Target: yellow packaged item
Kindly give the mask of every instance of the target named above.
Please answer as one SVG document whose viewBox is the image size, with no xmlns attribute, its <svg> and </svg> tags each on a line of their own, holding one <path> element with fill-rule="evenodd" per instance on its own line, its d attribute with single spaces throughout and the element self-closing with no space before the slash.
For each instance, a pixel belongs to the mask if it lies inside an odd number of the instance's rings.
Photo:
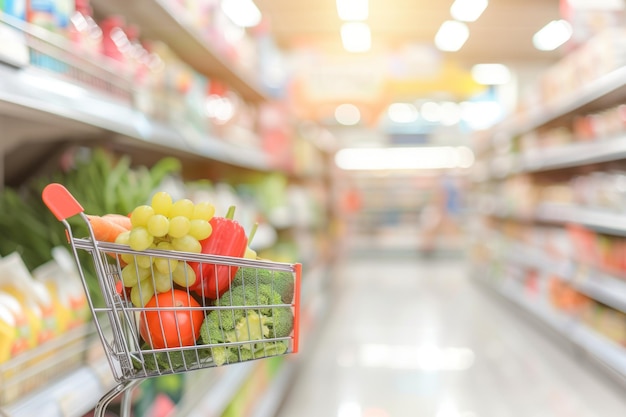
<svg viewBox="0 0 626 417">
<path fill-rule="evenodd" d="M 19 253 L 15 252 L 0 260 L 0 290 L 8 293 L 16 298 L 22 306 L 28 319 L 30 329 L 29 342 L 29 347 L 34 347 L 49 340 L 54 336 L 56 325 L 56 320 L 54 316 L 54 307 L 52 302 L 52 298 L 44 285 L 34 280 L 24 263 Z"/>
<path fill-rule="evenodd" d="M 1 364 L 7 361 L 11 358 L 11 352 L 16 336 L 16 332 L 15 321 L 11 313 L 8 308 L 0 304 L 0 364 Z"/>
</svg>

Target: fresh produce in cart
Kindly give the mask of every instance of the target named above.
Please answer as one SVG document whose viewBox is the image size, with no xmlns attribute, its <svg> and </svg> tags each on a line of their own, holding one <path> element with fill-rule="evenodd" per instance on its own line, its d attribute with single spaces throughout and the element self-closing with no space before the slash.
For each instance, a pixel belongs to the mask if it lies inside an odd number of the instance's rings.
<svg viewBox="0 0 626 417">
<path fill-rule="evenodd" d="M 241 285 L 252 286 L 261 284 L 271 286 L 274 291 L 280 294 L 282 301 L 287 304 L 293 302 L 294 292 L 294 282 L 292 274 L 290 272 L 282 271 L 271 271 L 266 269 L 244 268 L 240 268 L 232 281 L 232 287 Z"/>
<path fill-rule="evenodd" d="M 142 337 L 151 347 L 156 349 L 189 346 L 194 345 L 200 334 L 200 328 L 204 318 L 203 310 L 185 309 L 183 307 L 200 307 L 201 305 L 185 291 L 173 289 L 172 291 L 164 292 L 152 297 L 145 307 L 152 310 L 142 311 L 140 317 L 139 330 Z M 162 307 L 169 308 L 176 307 L 175 310 L 158 311 Z"/>
<path fill-rule="evenodd" d="M 212 353 L 213 361 L 218 365 L 280 354 L 284 353 L 289 346 L 282 340 L 264 342 L 263 339 L 271 339 L 287 337 L 293 329 L 293 314 L 290 307 L 279 307 L 283 302 L 280 294 L 274 290 L 270 284 L 242 285 L 233 287 L 222 295 L 216 302 L 216 306 L 222 307 L 251 306 L 264 306 L 260 308 L 233 308 L 225 310 L 213 310 L 208 313 L 202 324 L 200 335 L 203 344 L 231 343 L 227 346 L 212 347 Z M 255 343 L 241 343 L 253 341 Z"/>
<path fill-rule="evenodd" d="M 154 194 L 149 205 L 140 205 L 133 210 L 130 215 L 131 228 L 118 234 L 114 242 L 127 245 L 132 249 L 139 252 L 149 249 L 195 253 L 200 253 L 202 249 L 200 241 L 204 241 L 214 233 L 210 221 L 213 217 L 215 210 L 213 205 L 205 202 L 194 204 L 191 200 L 183 199 L 174 202 L 168 193 L 162 191 Z M 156 294 L 168 292 L 176 285 L 187 288 L 193 286 L 197 280 L 196 270 L 188 263 L 177 259 L 133 254 L 121 254 L 123 286 L 130 289 L 130 299 L 134 306 L 139 307 L 145 306 Z"/>
<path fill-rule="evenodd" d="M 112 399 L 141 379 L 293 353 L 298 351 L 299 329 L 299 293 L 301 268 L 300 264 L 281 263 L 245 257 L 249 241 L 242 227 L 228 214 L 225 218 L 214 217 L 214 207 L 208 203 L 194 203 L 185 199 L 174 202 L 166 192 L 155 193 L 149 205 L 137 206 L 130 214 L 130 229 L 120 231 L 113 243 L 97 239 L 91 226 L 89 238 L 74 238 L 67 218 L 79 215 L 89 227 L 92 222 L 75 199 L 59 184 L 51 184 L 44 189 L 43 198 L 50 209 L 66 228 L 81 278 L 85 281 L 79 251 L 88 252 L 94 265 L 103 300 L 96 305 L 90 297 L 89 304 L 114 376 L 119 385 L 103 396 L 95 412 L 103 410 Z"/>
<path fill-rule="evenodd" d="M 211 222 L 214 233 L 206 239 L 201 242 L 201 253 L 242 258 L 246 252 L 248 241 L 244 228 L 238 222 L 233 219 L 235 211 L 235 207 L 231 205 L 225 217 L 212 217 Z M 192 266 L 198 278 L 197 282 L 189 288 L 201 296 L 216 299 L 228 289 L 233 278 L 237 271 L 237 267 L 225 265 L 217 265 L 209 263 L 194 263 Z"/>
</svg>

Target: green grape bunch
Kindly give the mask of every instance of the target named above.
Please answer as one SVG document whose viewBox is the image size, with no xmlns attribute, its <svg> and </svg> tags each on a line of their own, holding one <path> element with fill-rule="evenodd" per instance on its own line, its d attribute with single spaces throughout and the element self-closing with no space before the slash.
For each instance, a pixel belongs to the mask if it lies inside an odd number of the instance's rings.
<svg viewBox="0 0 626 417">
<path fill-rule="evenodd" d="M 201 241 L 209 237 L 213 231 L 210 222 L 215 213 L 215 206 L 208 202 L 193 203 L 190 199 L 182 199 L 174 202 L 167 192 L 162 191 L 154 194 L 150 204 L 137 206 L 130 215 L 132 229 L 117 236 L 116 243 L 127 245 L 134 251 L 142 251 L 149 249 L 201 253 Z M 170 291 L 174 284 L 187 288 L 196 282 L 196 276 L 193 268 L 183 261 L 177 259 L 133 254 L 124 254 L 120 257 L 125 264 L 122 270 L 121 277 L 123 285 L 130 290 L 130 300 L 135 307 L 144 307 L 155 294 Z"/>
</svg>

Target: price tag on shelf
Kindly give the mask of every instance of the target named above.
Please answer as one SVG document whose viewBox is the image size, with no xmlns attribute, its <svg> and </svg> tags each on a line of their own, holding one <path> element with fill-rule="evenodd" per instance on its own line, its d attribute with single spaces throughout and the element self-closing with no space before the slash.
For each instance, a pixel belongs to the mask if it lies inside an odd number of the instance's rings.
<svg viewBox="0 0 626 417">
<path fill-rule="evenodd" d="M 29 65 L 29 51 L 25 41 L 24 35 L 15 29 L 5 24 L 0 22 L 0 61 L 3 61 L 12 65 L 21 66 Z"/>
</svg>

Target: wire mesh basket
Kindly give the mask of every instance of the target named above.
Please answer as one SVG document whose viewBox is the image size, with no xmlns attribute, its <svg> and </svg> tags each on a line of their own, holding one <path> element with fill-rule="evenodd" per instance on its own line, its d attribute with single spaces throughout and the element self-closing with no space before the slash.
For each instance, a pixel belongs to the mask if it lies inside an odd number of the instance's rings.
<svg viewBox="0 0 626 417">
<path fill-rule="evenodd" d="M 96 408 L 96 416 L 101 415 L 109 402 L 121 392 L 127 393 L 134 383 L 146 378 L 232 364 L 298 352 L 301 265 L 231 257 L 156 249 L 136 251 L 125 245 L 98 241 L 81 206 L 61 184 L 50 184 L 44 190 L 42 196 L 47 206 L 64 225 L 83 283 L 95 324 L 117 386 L 101 399 Z M 84 268 L 93 268 L 104 300 L 99 306 L 89 295 Z M 212 298 L 197 295 L 209 293 L 202 286 L 217 278 L 228 276 L 229 287 Z M 89 237 L 75 238 L 67 219 L 77 215 L 88 225 Z M 140 263 L 150 264 L 148 276 L 140 276 Z M 154 266 L 158 262 L 166 266 L 166 273 Z M 85 250 L 90 256 L 85 258 L 78 255 Z M 200 286 L 192 287 L 198 278 Z M 89 259 L 88 265 L 80 259 Z M 129 408 L 127 401 L 122 406 Z"/>
</svg>

